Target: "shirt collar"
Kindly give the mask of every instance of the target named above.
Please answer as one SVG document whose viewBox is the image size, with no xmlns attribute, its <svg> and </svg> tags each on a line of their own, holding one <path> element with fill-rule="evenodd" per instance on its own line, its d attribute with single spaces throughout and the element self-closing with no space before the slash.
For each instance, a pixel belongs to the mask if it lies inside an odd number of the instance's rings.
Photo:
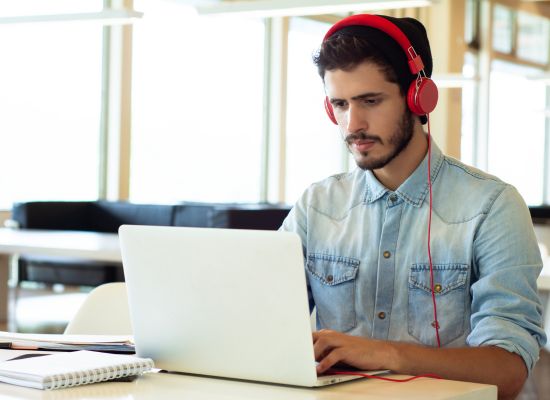
<svg viewBox="0 0 550 400">
<path fill-rule="evenodd" d="M 423 160 L 415 170 L 395 191 L 403 200 L 416 207 L 420 207 L 426 196 L 429 190 L 427 175 L 428 155 L 427 152 Z M 384 196 L 390 190 L 380 183 L 371 170 L 365 171 L 366 177 L 365 203 L 372 203 Z M 431 179 L 433 184 L 437 177 L 444 157 L 442 152 L 431 138 Z"/>
</svg>

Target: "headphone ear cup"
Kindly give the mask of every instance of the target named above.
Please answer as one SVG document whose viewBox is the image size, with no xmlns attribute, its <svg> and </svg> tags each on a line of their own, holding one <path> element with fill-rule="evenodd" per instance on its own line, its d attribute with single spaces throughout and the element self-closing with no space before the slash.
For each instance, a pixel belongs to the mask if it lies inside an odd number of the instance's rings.
<svg viewBox="0 0 550 400">
<path fill-rule="evenodd" d="M 419 84 L 417 86 L 417 80 L 414 80 L 409 87 L 407 95 L 407 103 L 410 110 L 417 115 L 425 115 L 430 113 L 435 109 L 438 99 L 438 90 L 436 84 L 430 78 L 422 77 Z"/>
<path fill-rule="evenodd" d="M 335 124 L 337 124 L 336 117 L 335 119 L 333 108 L 328 98 L 328 96 L 326 96 L 324 100 L 324 106 L 327 114 L 330 120 Z"/>
</svg>

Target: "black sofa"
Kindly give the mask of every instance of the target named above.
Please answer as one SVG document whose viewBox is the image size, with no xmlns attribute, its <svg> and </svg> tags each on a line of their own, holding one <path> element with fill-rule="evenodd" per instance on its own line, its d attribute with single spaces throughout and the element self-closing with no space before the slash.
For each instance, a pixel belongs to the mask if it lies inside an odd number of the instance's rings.
<svg viewBox="0 0 550 400">
<path fill-rule="evenodd" d="M 538 206 L 529 206 L 529 209 L 533 223 L 538 224 L 550 224 L 550 205 L 540 205 Z"/>
<path fill-rule="evenodd" d="M 226 228 L 245 229 L 277 230 L 290 210 L 289 206 L 263 203 L 251 204 L 199 203 L 161 204 L 140 204 L 127 202 L 101 201 L 78 201 L 74 202 L 52 201 L 24 202 L 13 204 L 11 223 L 21 229 L 73 230 L 112 233 L 116 233 L 120 225 L 125 224 Z M 123 271 L 120 265 L 94 261 L 21 255 L 18 261 L 18 281 L 29 281 L 55 284 L 96 286 L 104 283 L 124 280 Z"/>
</svg>

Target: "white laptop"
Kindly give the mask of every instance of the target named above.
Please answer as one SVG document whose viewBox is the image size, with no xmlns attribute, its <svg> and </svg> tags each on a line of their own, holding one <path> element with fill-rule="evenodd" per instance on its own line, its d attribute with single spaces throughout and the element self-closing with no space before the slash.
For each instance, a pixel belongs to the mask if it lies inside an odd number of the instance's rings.
<svg viewBox="0 0 550 400">
<path fill-rule="evenodd" d="M 310 387 L 330 384 L 358 378 L 350 375 L 333 375 L 318 377 L 316 373 L 301 242 L 295 233 L 269 231 L 124 225 L 119 230 L 121 249 L 137 355 L 154 359 L 156 367 L 170 371 Z"/>
</svg>

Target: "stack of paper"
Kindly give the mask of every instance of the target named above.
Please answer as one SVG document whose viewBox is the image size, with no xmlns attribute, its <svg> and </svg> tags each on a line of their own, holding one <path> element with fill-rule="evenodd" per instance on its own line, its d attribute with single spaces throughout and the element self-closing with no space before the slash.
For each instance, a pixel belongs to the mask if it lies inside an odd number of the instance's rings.
<svg viewBox="0 0 550 400">
<path fill-rule="evenodd" d="M 4 332 L 0 331 L 0 348 L 6 348 L 24 350 L 48 350 L 65 351 L 86 350 L 99 351 L 113 353 L 120 353 L 131 354 L 135 353 L 135 349 L 132 336 L 124 335 L 76 335 L 54 334 L 35 334 Z"/>
</svg>

